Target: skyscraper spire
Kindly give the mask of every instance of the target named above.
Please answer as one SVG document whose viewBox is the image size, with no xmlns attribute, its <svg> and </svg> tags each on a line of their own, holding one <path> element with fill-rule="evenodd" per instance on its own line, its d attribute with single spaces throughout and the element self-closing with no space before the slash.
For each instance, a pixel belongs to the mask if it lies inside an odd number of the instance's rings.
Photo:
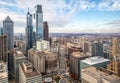
<svg viewBox="0 0 120 83">
<path fill-rule="evenodd" d="M 28 8 L 28 13 L 29 11 L 29 6 Z"/>
</svg>

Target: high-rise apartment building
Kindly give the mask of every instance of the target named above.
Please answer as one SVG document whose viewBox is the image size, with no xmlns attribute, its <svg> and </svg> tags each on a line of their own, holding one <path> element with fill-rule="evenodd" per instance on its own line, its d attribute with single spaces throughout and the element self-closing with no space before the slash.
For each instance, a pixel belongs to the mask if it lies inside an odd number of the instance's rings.
<svg viewBox="0 0 120 83">
<path fill-rule="evenodd" d="M 117 54 L 120 54 L 120 39 L 115 37 L 112 39 L 112 54 L 113 56 Z"/>
<path fill-rule="evenodd" d="M 32 49 L 33 43 L 33 31 L 32 18 L 32 13 L 31 15 L 28 9 L 27 16 L 27 22 L 26 26 L 27 24 L 26 29 L 26 50 L 30 49 L 31 47 Z"/>
<path fill-rule="evenodd" d="M 44 40 L 47 40 L 48 42 L 49 38 L 49 31 L 48 24 L 45 20 L 45 22 L 43 22 L 43 29 L 44 33 L 43 31 L 44 36 Z"/>
<path fill-rule="evenodd" d="M 0 61 L 7 61 L 7 60 L 8 56 L 7 58 L 8 52 L 8 46 L 7 35 L 0 35 Z"/>
<path fill-rule="evenodd" d="M 14 47 L 14 42 L 13 41 L 14 37 L 13 39 L 14 35 L 14 27 L 13 29 L 14 24 L 10 17 L 8 15 L 5 20 L 3 22 L 3 34 L 7 34 L 8 38 L 8 42 L 9 42 L 8 46 L 8 50 L 12 50 Z"/>
<path fill-rule="evenodd" d="M 33 16 L 33 25 L 34 29 L 33 30 L 35 31 L 36 41 L 42 39 L 43 39 L 43 19 L 42 6 L 41 5 L 37 5 L 36 4 L 35 9 Z M 36 43 L 36 42 L 35 41 L 35 43 Z"/>
</svg>

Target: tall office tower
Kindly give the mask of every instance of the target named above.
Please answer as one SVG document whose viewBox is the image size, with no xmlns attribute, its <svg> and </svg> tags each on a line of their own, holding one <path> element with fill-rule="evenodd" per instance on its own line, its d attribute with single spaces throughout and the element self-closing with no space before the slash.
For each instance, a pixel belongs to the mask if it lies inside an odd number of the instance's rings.
<svg viewBox="0 0 120 83">
<path fill-rule="evenodd" d="M 33 31 L 32 18 L 32 14 L 30 14 L 29 10 L 27 13 L 27 20 L 26 33 L 26 46 L 27 44 L 26 50 L 27 50 L 31 48 L 32 48 L 33 44 Z"/>
<path fill-rule="evenodd" d="M 48 24 L 45 20 L 45 22 L 43 22 L 43 26 L 44 32 L 43 31 L 44 36 L 44 40 L 47 40 L 48 42 L 49 38 L 49 33 Z"/>
<path fill-rule="evenodd" d="M 41 5 L 36 5 L 35 7 L 35 11 L 33 15 L 33 25 L 34 29 L 33 30 L 35 31 L 36 41 L 42 39 L 43 39 L 43 20 L 42 7 Z M 35 43 L 36 43 L 36 42 L 35 41 Z"/>
<path fill-rule="evenodd" d="M 14 31 L 13 28 L 14 24 L 10 17 L 8 15 L 5 20 L 3 22 L 3 34 L 7 34 L 8 38 L 8 42 L 9 42 L 8 46 L 8 50 L 12 50 L 14 47 L 14 42 L 13 41 L 14 37 L 13 39 L 14 35 Z"/>
<path fill-rule="evenodd" d="M 7 36 L 5 35 L 0 35 L 0 61 L 7 61 L 7 56 L 8 52 L 7 54 L 8 49 L 7 46 L 8 46 L 7 41 Z"/>
<path fill-rule="evenodd" d="M 103 44 L 100 42 L 94 42 L 92 45 L 92 56 L 103 56 Z"/>
<path fill-rule="evenodd" d="M 112 40 L 112 55 L 120 54 L 120 39 L 114 37 Z"/>
</svg>

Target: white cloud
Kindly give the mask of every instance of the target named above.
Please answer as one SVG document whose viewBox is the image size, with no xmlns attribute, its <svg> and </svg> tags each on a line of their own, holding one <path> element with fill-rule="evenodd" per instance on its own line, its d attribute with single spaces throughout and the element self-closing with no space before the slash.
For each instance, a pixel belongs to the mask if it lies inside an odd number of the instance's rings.
<svg viewBox="0 0 120 83">
<path fill-rule="evenodd" d="M 92 28 L 86 27 L 89 29 L 85 29 L 86 26 L 82 26 L 78 24 L 78 23 L 73 26 L 67 27 L 69 26 L 66 26 L 70 24 L 73 17 L 79 12 L 83 10 L 94 8 L 97 8 L 97 4 L 93 1 L 94 2 L 90 2 L 90 0 L 69 0 L 69 1 L 67 4 L 65 0 L 23 0 L 15 0 L 17 1 L 13 3 L 12 1 L 6 0 L 0 0 L 0 11 L 3 11 L 1 12 L 0 13 L 0 22 L 1 22 L 5 19 L 7 15 L 9 15 L 15 23 L 14 31 L 17 32 L 25 32 L 26 20 L 26 13 L 29 6 L 31 12 L 32 14 L 35 5 L 37 4 L 41 4 L 43 8 L 43 17 L 44 21 L 48 21 L 49 26 L 50 28 L 50 32 L 89 32 L 90 30 L 94 30 L 94 28 Z M 101 0 L 103 1 L 99 3 L 98 8 L 102 10 L 120 10 L 120 0 Z M 10 9 L 9 7 L 13 7 L 13 8 L 17 9 L 15 11 Z M 0 25 L 1 26 L 2 26 L 2 22 Z M 9 6 L 7 7 L 5 6 Z M 21 11 L 22 9 L 22 13 Z M 73 25 L 72 23 L 71 25 Z M 94 25 L 93 27 L 95 27 Z"/>
<path fill-rule="evenodd" d="M 101 0 L 103 1 L 99 3 L 98 8 L 101 10 L 114 11 L 120 10 L 120 0 Z"/>
<path fill-rule="evenodd" d="M 45 21 L 48 21 L 49 25 L 50 28 L 54 28 L 66 26 L 64 25 L 69 24 L 70 20 L 72 20 L 73 17 L 81 10 L 85 10 L 87 8 L 93 7 L 94 5 L 94 3 L 90 3 L 89 0 L 69 0 L 69 3 L 66 3 L 65 0 L 28 0 L 30 1 L 26 0 L 17 0 L 17 4 L 19 8 L 24 10 L 27 11 L 28 6 L 31 10 L 32 11 L 35 5 L 38 4 L 42 4 L 43 10 L 43 17 Z"/>
</svg>

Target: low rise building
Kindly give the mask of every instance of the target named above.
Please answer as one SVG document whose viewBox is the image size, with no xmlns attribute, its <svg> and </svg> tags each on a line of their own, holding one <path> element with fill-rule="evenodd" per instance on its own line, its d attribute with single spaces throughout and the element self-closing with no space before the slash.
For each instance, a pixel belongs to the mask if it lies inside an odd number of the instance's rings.
<svg viewBox="0 0 120 83">
<path fill-rule="evenodd" d="M 41 55 L 41 52 L 37 51 L 33 49 L 30 49 L 28 52 L 28 59 L 40 73 L 45 74 L 45 56 Z"/>
<path fill-rule="evenodd" d="M 56 70 L 57 66 L 57 61 L 58 57 L 57 59 L 57 54 L 58 53 L 54 52 L 48 50 L 44 51 L 41 52 L 33 49 L 30 49 L 28 52 L 28 59 L 31 63 L 32 61 L 32 63 L 39 72 L 45 74 L 46 73 L 50 73 L 51 72 L 58 71 Z"/>
<path fill-rule="evenodd" d="M 105 57 L 97 56 L 92 56 L 94 57 L 90 57 L 80 61 L 80 65 L 82 69 L 83 68 L 90 66 L 94 66 L 98 68 L 103 67 L 103 68 L 107 68 L 107 64 L 111 63 L 110 62 L 110 60 L 108 59 L 103 58 Z"/>
<path fill-rule="evenodd" d="M 42 77 L 40 73 L 34 68 L 31 62 L 27 61 L 26 61 L 20 65 L 19 66 L 19 83 L 42 83 Z"/>
<path fill-rule="evenodd" d="M 54 52 L 46 50 L 47 51 L 43 51 L 42 55 L 45 56 L 45 68 L 47 73 L 49 73 L 57 71 L 57 63 L 58 57 L 56 52 Z"/>
<path fill-rule="evenodd" d="M 118 76 L 114 75 L 111 73 L 104 72 L 100 70 L 95 68 L 96 67 L 90 67 L 82 69 L 81 73 L 82 83 L 120 83 L 120 78 Z"/>
<path fill-rule="evenodd" d="M 7 63 L 6 62 L 0 61 L 0 83 L 8 83 L 8 76 Z"/>
<path fill-rule="evenodd" d="M 112 72 L 116 75 L 120 77 L 120 62 L 112 61 L 111 63 L 107 65 L 107 69 Z"/>
</svg>

